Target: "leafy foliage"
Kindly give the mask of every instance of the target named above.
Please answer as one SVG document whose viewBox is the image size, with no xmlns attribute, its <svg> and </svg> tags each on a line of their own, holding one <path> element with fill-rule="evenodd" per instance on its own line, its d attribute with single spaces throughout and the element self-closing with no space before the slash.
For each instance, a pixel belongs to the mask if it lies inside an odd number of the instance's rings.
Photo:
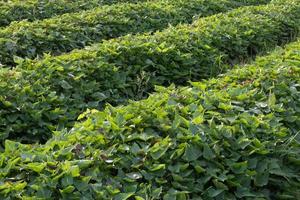
<svg viewBox="0 0 300 200">
<path fill-rule="evenodd" d="M 192 25 L 182 25 L 175 27 L 171 27 L 163 31 L 150 35 L 127 36 L 117 39 L 106 41 L 91 48 L 56 57 L 48 57 L 40 61 L 24 60 L 13 70 L 3 69 L 0 75 L 1 79 L 0 86 L 0 127 L 1 139 L 10 138 L 18 138 L 24 141 L 45 140 L 50 136 L 50 130 L 60 129 L 71 126 L 79 114 L 87 108 L 102 108 L 105 103 L 117 104 L 124 103 L 128 99 L 141 99 L 153 90 L 154 85 L 167 85 L 171 83 L 183 84 L 190 80 L 197 80 L 218 74 L 224 70 L 226 64 L 242 60 L 252 54 L 261 52 L 278 44 L 291 40 L 293 35 L 296 35 L 299 29 L 300 9 L 300 3 L 291 1 L 288 5 L 285 1 L 283 6 L 279 3 L 262 6 L 245 7 L 230 12 L 196 20 Z"/>
<path fill-rule="evenodd" d="M 241 1 L 217 0 L 182 0 L 178 1 L 168 0 L 157 0 L 148 2 L 141 1 L 141 3 L 134 4 L 130 3 L 115 4 L 111 6 L 104 6 L 83 12 L 67 14 L 44 20 L 31 22 L 25 21 L 14 23 L 8 27 L 0 31 L 0 61 L 2 65 L 14 65 L 14 57 L 17 61 L 19 57 L 25 57 L 34 58 L 38 55 L 42 56 L 45 53 L 51 53 L 56 55 L 77 48 L 82 48 L 94 42 L 116 37 L 130 33 L 153 31 L 164 28 L 171 24 L 175 25 L 179 23 L 191 23 L 194 15 L 205 16 L 229 10 L 241 6 L 269 2 L 266 0 L 260 0 L 255 3 L 251 1 L 243 3 Z"/>
<path fill-rule="evenodd" d="M 51 199 L 96 199 L 221 199 L 299 199 L 300 175 L 300 53 L 300 41 L 268 56 L 260 58 L 250 66 L 239 67 L 219 77 L 200 82 L 193 82 L 191 87 L 169 88 L 157 87 L 157 92 L 144 100 L 130 103 L 126 106 L 113 107 L 108 105 L 104 111 L 90 110 L 80 116 L 79 121 L 71 131 L 60 131 L 44 145 L 26 145 L 6 140 L 4 153 L 0 154 L 0 180 L 2 184 L 0 191 L 3 199 L 13 199 L 17 198 L 28 199 L 36 198 Z"/>
<path fill-rule="evenodd" d="M 139 2 L 143 0 L 88 0 L 90 1 L 82 0 L 71 1 L 69 0 L 54 0 L 56 1 L 50 0 L 6 0 L 0 2 L 0 26 L 8 26 L 11 22 L 23 20 L 25 19 L 29 21 L 33 21 L 39 19 L 43 19 L 62 14 L 66 13 L 82 11 L 83 10 L 91 9 L 95 7 L 103 5 L 107 5 L 120 2 Z"/>
</svg>

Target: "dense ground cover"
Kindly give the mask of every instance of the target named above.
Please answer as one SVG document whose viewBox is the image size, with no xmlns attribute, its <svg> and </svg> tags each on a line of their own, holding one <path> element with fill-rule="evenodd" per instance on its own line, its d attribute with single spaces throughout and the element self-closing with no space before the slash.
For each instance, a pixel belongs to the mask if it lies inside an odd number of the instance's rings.
<svg viewBox="0 0 300 200">
<path fill-rule="evenodd" d="M 44 145 L 26 145 L 6 140 L 5 145 L 5 152 L 0 154 L 0 192 L 2 198 L 13 199 L 20 198 L 27 199 L 38 198 L 51 199 L 55 198 L 74 199 L 162 199 L 299 199 L 300 177 L 300 55 L 300 41 L 289 45 L 285 50 L 279 50 L 268 56 L 260 58 L 250 66 L 240 66 L 219 77 L 200 82 L 193 82 L 191 87 L 169 88 L 157 87 L 158 92 L 151 95 L 148 99 L 136 102 L 131 102 L 126 106 L 113 107 L 109 106 L 103 111 L 91 110 L 80 116 L 79 121 L 71 131 L 60 131 Z"/>
<path fill-rule="evenodd" d="M 179 23 L 188 23 L 192 22 L 194 16 L 206 16 L 230 10 L 241 6 L 266 3 L 270 0 L 259 0 L 255 2 L 251 0 L 183 0 L 178 1 L 170 0 L 155 0 L 147 2 L 142 1 L 136 4 L 128 3 L 120 3 L 109 6 L 104 6 L 82 12 L 67 14 L 44 20 L 31 22 L 25 21 L 14 23 L 4 29 L 0 30 L 0 63 L 3 65 L 14 65 L 14 56 L 34 58 L 38 55 L 42 56 L 45 53 L 58 54 L 69 51 L 76 48 L 82 48 L 92 43 L 107 39 L 116 37 L 130 33 L 153 31 L 165 28 L 169 25 L 175 25 Z"/>
<path fill-rule="evenodd" d="M 106 103 L 118 104 L 123 103 L 128 99 L 139 99 L 144 97 L 153 89 L 154 85 L 166 85 L 170 83 L 184 84 L 187 80 L 197 80 L 218 74 L 224 70 L 226 64 L 244 59 L 253 54 L 261 52 L 278 44 L 291 40 L 297 33 L 299 29 L 300 9 L 300 3 L 296 1 L 283 2 L 262 6 L 255 6 L 238 9 L 225 14 L 221 14 L 197 20 L 191 25 L 182 25 L 170 28 L 152 35 L 146 35 L 128 36 L 113 40 L 106 41 L 87 50 L 76 51 L 59 57 L 49 57 L 39 61 L 22 61 L 15 70 L 2 69 L 0 75 L 1 79 L 0 86 L 0 127 L 1 139 L 10 138 L 18 138 L 24 141 L 40 140 L 44 141 L 50 136 L 51 130 L 59 129 L 63 127 L 70 127 L 80 113 L 87 108 L 101 108 Z"/>
<path fill-rule="evenodd" d="M 139 2 L 143 0 L 87 0 L 89 1 L 83 0 L 78 0 L 74 1 L 66 0 L 16 0 L 2 0 L 0 3 L 0 27 L 9 25 L 12 22 L 26 19 L 26 20 L 30 21 L 34 21 L 38 19 L 43 19 L 62 14 L 67 13 L 74 12 L 78 12 L 84 10 L 91 9 L 95 7 L 103 5 L 107 5 L 122 2 Z"/>
<path fill-rule="evenodd" d="M 220 200 L 235 199 L 256 200 L 300 199 L 300 0 L 92 0 L 88 1 L 50 0 L 2 0 L 0 4 L 0 26 L 9 26 L 0 28 L 0 62 L 11 66 L 0 69 L 0 199 L 9 200 L 64 199 L 161 200 L 216 199 Z M 9 23 L 23 18 L 28 21 Z M 41 55 L 48 51 L 52 55 Z M 297 38 L 296 42 L 286 44 Z"/>
</svg>

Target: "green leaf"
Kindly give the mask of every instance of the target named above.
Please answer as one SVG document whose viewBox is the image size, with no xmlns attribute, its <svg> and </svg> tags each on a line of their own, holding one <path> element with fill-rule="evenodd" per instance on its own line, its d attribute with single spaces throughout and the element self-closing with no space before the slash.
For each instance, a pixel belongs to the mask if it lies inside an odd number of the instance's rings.
<svg viewBox="0 0 300 200">
<path fill-rule="evenodd" d="M 59 191 L 63 194 L 68 194 L 74 191 L 75 187 L 73 186 L 69 186 L 64 189 Z"/>
<path fill-rule="evenodd" d="M 165 155 L 165 154 L 169 148 L 171 144 L 170 142 L 171 142 L 170 138 L 166 137 L 168 138 L 166 138 L 161 141 L 156 143 L 150 150 L 150 154 L 153 159 L 157 160 L 161 158 L 161 157 Z"/>
<path fill-rule="evenodd" d="M 192 144 L 187 144 L 186 146 L 184 155 L 182 157 L 184 160 L 189 161 L 193 161 L 198 159 L 202 154 L 202 150 L 198 145 Z"/>
<path fill-rule="evenodd" d="M 208 189 L 208 196 L 212 198 L 216 197 L 224 191 L 223 189 L 215 189 L 212 187 Z"/>
<path fill-rule="evenodd" d="M 244 173 L 248 166 L 248 162 L 246 161 L 242 162 L 238 162 L 231 165 L 231 169 L 234 173 L 239 174 Z"/>
<path fill-rule="evenodd" d="M 70 186 L 68 185 L 73 185 L 74 181 L 73 182 L 73 177 L 69 175 L 66 175 L 62 178 L 61 183 L 62 181 L 62 186 L 65 187 Z"/>
<path fill-rule="evenodd" d="M 155 199 L 157 199 L 161 196 L 162 192 L 162 187 L 160 187 L 155 189 L 154 189 L 151 194 L 151 196 Z"/>
<path fill-rule="evenodd" d="M 172 124 L 172 129 L 176 129 L 180 126 L 182 119 L 181 121 L 181 116 L 177 113 L 176 112 L 174 120 Z"/>
<path fill-rule="evenodd" d="M 255 177 L 255 182 L 254 182 L 256 186 L 262 187 L 263 186 L 267 185 L 269 180 L 269 173 L 267 172 L 263 172 L 265 173 L 257 173 Z"/>
<path fill-rule="evenodd" d="M 208 160 L 213 159 L 216 157 L 212 150 L 209 146 L 208 144 L 204 144 L 203 155 L 204 158 Z"/>
<path fill-rule="evenodd" d="M 251 197 L 256 197 L 257 195 L 251 192 L 250 192 L 248 188 L 239 187 L 236 192 L 237 193 L 235 193 L 238 198 Z"/>
<path fill-rule="evenodd" d="M 193 123 L 197 125 L 202 124 L 204 121 L 204 117 L 200 115 L 198 116 L 192 120 Z"/>
<path fill-rule="evenodd" d="M 28 163 L 26 166 L 26 168 L 34 171 L 38 173 L 39 173 L 46 167 L 47 163 L 37 163 L 31 162 L 33 163 Z"/>
<path fill-rule="evenodd" d="M 20 181 L 14 184 L 14 190 L 17 191 L 21 191 L 27 186 L 27 182 L 24 181 Z"/>
<path fill-rule="evenodd" d="M 274 93 L 273 93 L 269 95 L 268 102 L 269 107 L 271 107 L 271 108 L 275 106 L 276 104 L 276 97 Z"/>
<path fill-rule="evenodd" d="M 195 168 L 196 172 L 200 174 L 201 173 L 205 172 L 206 170 L 202 167 L 200 165 L 196 165 Z"/>
<path fill-rule="evenodd" d="M 128 173 L 125 175 L 131 179 L 136 180 L 143 178 L 141 177 L 143 177 L 141 173 L 137 172 L 131 172 L 133 173 Z"/>
<path fill-rule="evenodd" d="M 70 168 L 70 172 L 73 177 L 77 177 L 80 176 L 80 170 L 78 166 L 73 166 Z"/>
<path fill-rule="evenodd" d="M 144 198 L 139 196 L 135 196 L 135 198 L 134 196 L 135 200 L 146 200 Z"/>
<path fill-rule="evenodd" d="M 117 195 L 114 197 L 114 200 L 126 200 L 133 196 L 135 194 L 133 193 L 121 193 Z"/>
<path fill-rule="evenodd" d="M 13 152 L 17 151 L 18 146 L 19 148 L 20 143 L 9 140 L 5 140 L 5 150 L 8 154 L 8 152 Z"/>
<path fill-rule="evenodd" d="M 63 80 L 60 82 L 61 86 L 62 87 L 67 90 L 73 88 L 67 81 Z"/>
<path fill-rule="evenodd" d="M 155 171 L 163 170 L 167 167 L 166 166 L 165 164 L 154 164 L 150 169 L 150 171 L 154 172 Z"/>
</svg>

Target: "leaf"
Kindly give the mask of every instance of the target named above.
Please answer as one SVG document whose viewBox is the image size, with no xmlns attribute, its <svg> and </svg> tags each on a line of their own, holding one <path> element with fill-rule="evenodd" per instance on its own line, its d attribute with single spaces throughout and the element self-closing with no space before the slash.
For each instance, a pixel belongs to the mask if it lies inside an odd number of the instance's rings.
<svg viewBox="0 0 300 200">
<path fill-rule="evenodd" d="M 73 186 L 69 186 L 64 189 L 59 191 L 63 194 L 68 194 L 74 191 L 75 187 Z"/>
<path fill-rule="evenodd" d="M 190 144 L 192 145 L 188 144 L 186 146 L 184 155 L 182 157 L 184 160 L 189 161 L 193 161 L 198 159 L 202 154 L 202 150 L 198 145 Z"/>
<path fill-rule="evenodd" d="M 181 122 L 181 116 L 177 113 L 176 112 L 174 120 L 172 124 L 172 129 L 176 129 L 180 126 Z"/>
<path fill-rule="evenodd" d="M 80 176 L 80 170 L 78 165 L 72 165 L 71 166 L 72 162 L 67 161 L 63 163 L 62 168 L 65 171 L 63 172 L 69 173 L 72 177 L 76 177 Z"/>
<path fill-rule="evenodd" d="M 19 147 L 20 143 L 9 140 L 5 140 L 5 150 L 7 153 L 12 152 L 16 152 L 18 147 Z"/>
<path fill-rule="evenodd" d="M 164 164 L 154 164 L 150 169 L 150 171 L 154 172 L 155 171 L 161 170 L 166 168 L 166 165 Z"/>
<path fill-rule="evenodd" d="M 186 194 L 189 192 L 174 190 L 176 189 L 172 188 L 163 196 L 163 200 L 175 200 L 173 199 L 180 200 L 184 200 L 188 199 L 186 197 Z"/>
<path fill-rule="evenodd" d="M 13 61 L 18 64 L 22 64 L 23 61 L 24 63 L 24 58 L 14 55 L 13 56 Z M 13 46 L 12 45 L 12 47 L 13 47 Z"/>
<path fill-rule="evenodd" d="M 265 108 L 269 105 L 267 103 L 263 102 L 260 102 L 256 103 L 257 106 L 263 108 Z"/>
<path fill-rule="evenodd" d="M 21 191 L 27 186 L 27 182 L 24 181 L 20 181 L 14 184 L 14 190 L 17 191 Z"/>
<path fill-rule="evenodd" d="M 124 186 L 123 191 L 125 193 L 132 193 L 130 192 L 135 193 L 137 190 L 138 185 L 133 181 L 130 182 L 130 181 Z M 123 180 L 128 181 L 126 179 Z"/>
<path fill-rule="evenodd" d="M 200 174 L 201 173 L 205 172 L 206 170 L 202 167 L 200 165 L 196 165 L 195 168 L 196 172 Z"/>
<path fill-rule="evenodd" d="M 60 82 L 61 87 L 67 90 L 73 88 L 67 81 L 63 80 Z"/>
<path fill-rule="evenodd" d="M 246 161 L 242 162 L 238 162 L 231 165 L 231 169 L 234 173 L 239 174 L 244 173 L 248 166 L 248 162 Z"/>
<path fill-rule="evenodd" d="M 263 186 L 267 185 L 269 180 L 269 173 L 267 172 L 263 172 L 265 173 L 257 173 L 255 177 L 255 182 L 254 182 L 256 186 L 262 187 Z"/>
<path fill-rule="evenodd" d="M 212 187 L 211 186 L 208 190 L 208 196 L 212 198 L 216 197 L 224 191 L 223 189 L 215 189 Z"/>
<path fill-rule="evenodd" d="M 114 197 L 114 200 L 126 200 L 133 196 L 135 194 L 133 193 L 121 193 L 117 195 Z"/>
<path fill-rule="evenodd" d="M 143 177 L 142 174 L 141 174 L 137 172 L 131 172 L 133 173 L 128 173 L 125 175 L 131 179 L 136 180 L 143 178 L 141 177 Z"/>
<path fill-rule="evenodd" d="M 225 110 L 226 111 L 233 109 L 232 108 L 232 106 L 230 104 L 220 103 L 218 107 L 221 109 Z"/>
<path fill-rule="evenodd" d="M 85 169 L 92 165 L 94 161 L 92 160 L 79 160 L 77 163 L 79 169 Z"/>
<path fill-rule="evenodd" d="M 38 173 L 39 173 L 46 167 L 47 163 L 37 163 L 31 162 L 33 163 L 28 163 L 26 166 L 26 168 L 34 171 Z"/>
<path fill-rule="evenodd" d="M 165 138 L 161 141 L 156 143 L 150 150 L 150 154 L 153 159 L 156 160 L 160 159 L 161 157 L 165 155 L 165 154 L 169 148 L 171 144 L 170 141 L 171 141 L 169 137 Z"/>
<path fill-rule="evenodd" d="M 204 122 L 204 117 L 200 115 L 198 116 L 192 120 L 193 123 L 197 125 L 198 125 Z"/>
<path fill-rule="evenodd" d="M 203 155 L 204 158 L 208 160 L 213 159 L 216 157 L 212 150 L 209 146 L 208 144 L 204 144 Z"/>
<path fill-rule="evenodd" d="M 239 187 L 235 193 L 238 198 L 251 197 L 257 197 L 257 195 L 251 192 L 250 192 L 248 188 Z"/>
<path fill-rule="evenodd" d="M 157 188 L 153 190 L 151 195 L 154 199 L 158 199 L 162 193 L 162 187 L 158 187 L 160 188 Z"/>
<path fill-rule="evenodd" d="M 68 185 L 73 185 L 74 181 L 72 176 L 68 175 L 66 175 L 62 178 L 61 183 L 62 181 L 62 186 L 65 187 L 70 186 Z"/>
<path fill-rule="evenodd" d="M 276 104 L 276 97 L 274 93 L 273 93 L 269 95 L 268 102 L 269 107 L 271 107 L 271 108 L 275 106 Z"/>
<path fill-rule="evenodd" d="M 135 198 L 134 196 L 135 200 L 146 200 L 144 198 L 139 196 L 135 196 Z"/>
</svg>

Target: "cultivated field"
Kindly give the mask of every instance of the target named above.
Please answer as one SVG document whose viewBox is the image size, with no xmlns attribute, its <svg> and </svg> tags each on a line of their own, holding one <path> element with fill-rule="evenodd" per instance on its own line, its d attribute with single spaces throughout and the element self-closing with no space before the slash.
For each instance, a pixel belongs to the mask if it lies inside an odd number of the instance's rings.
<svg viewBox="0 0 300 200">
<path fill-rule="evenodd" d="M 247 200 L 300 199 L 300 0 L 76 0 L 0 0 L 0 199 L 7 200 L 66 199 L 161 200 L 220 200 L 243 199 Z"/>
</svg>

